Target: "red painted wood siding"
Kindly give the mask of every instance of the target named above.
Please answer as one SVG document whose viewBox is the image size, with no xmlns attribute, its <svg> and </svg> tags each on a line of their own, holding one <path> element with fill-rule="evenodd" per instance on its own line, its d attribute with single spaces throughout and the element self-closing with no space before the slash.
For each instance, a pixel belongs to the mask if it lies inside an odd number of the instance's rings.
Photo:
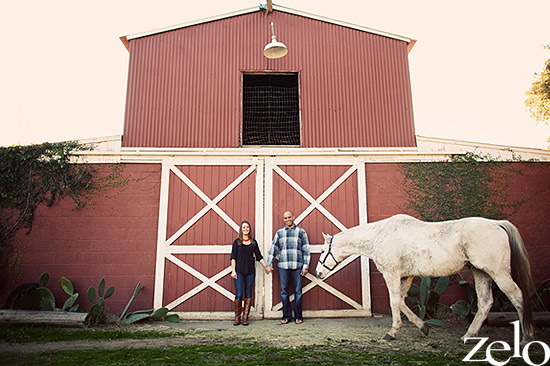
<svg viewBox="0 0 550 366">
<path fill-rule="evenodd" d="M 243 72 L 299 72 L 301 115 L 302 147 L 407 147 L 416 146 L 408 60 L 407 42 L 288 13 L 277 11 L 267 16 L 261 11 L 178 29 L 131 40 L 126 108 L 123 141 L 123 147 L 239 147 L 242 119 L 241 100 L 241 76 Z M 271 40 L 270 21 L 274 22 L 277 39 L 287 45 L 290 53 L 282 59 L 270 60 L 262 55 L 263 48 Z"/>
</svg>

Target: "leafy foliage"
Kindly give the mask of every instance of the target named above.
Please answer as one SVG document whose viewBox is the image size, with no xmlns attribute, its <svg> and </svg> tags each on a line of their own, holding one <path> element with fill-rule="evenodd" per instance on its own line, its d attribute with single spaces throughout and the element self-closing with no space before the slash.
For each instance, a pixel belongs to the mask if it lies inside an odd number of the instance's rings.
<svg viewBox="0 0 550 366">
<path fill-rule="evenodd" d="M 74 292 L 72 282 L 64 277 L 60 279 L 61 286 L 64 291 L 69 297 L 64 303 L 63 308 L 56 308 L 56 300 L 52 291 L 48 288 L 46 286 L 50 278 L 48 273 L 44 272 L 40 277 L 38 284 L 28 284 L 26 291 L 22 293 L 14 300 L 15 308 L 19 308 L 25 310 L 56 311 L 65 311 L 74 312 L 78 310 L 79 305 L 74 305 L 79 295 L 80 294 Z"/>
<path fill-rule="evenodd" d="M 526 93 L 527 97 L 525 103 L 531 115 L 531 117 L 540 122 L 550 122 L 550 57 L 545 63 L 543 71 L 538 74 L 536 73 L 530 89 Z M 545 48 L 550 50 L 550 45 L 546 45 Z"/>
<path fill-rule="evenodd" d="M 25 293 L 21 295 L 21 308 L 25 310 L 32 310 L 51 311 L 55 310 L 55 299 L 54 295 L 51 290 L 46 287 L 47 283 L 49 280 L 49 273 L 44 273 L 40 276 L 38 287 L 29 287 Z"/>
<path fill-rule="evenodd" d="M 152 309 L 135 311 L 126 315 L 122 320 L 125 323 L 134 323 L 145 319 L 164 320 L 175 323 L 179 322 L 180 318 L 177 314 L 168 314 L 169 310 L 164 307 L 157 309 Z"/>
<path fill-rule="evenodd" d="M 438 326 L 445 326 L 447 324 L 436 318 L 439 310 L 448 308 L 444 305 L 439 303 L 440 296 L 447 290 L 450 282 L 450 278 L 447 276 L 438 278 L 436 281 L 431 281 L 430 277 L 422 277 L 419 284 L 413 283 L 410 287 L 406 301 L 413 306 L 410 308 L 422 319 L 429 318 L 425 323 Z"/>
<path fill-rule="evenodd" d="M 139 281 L 130 299 L 122 313 L 119 319 L 121 320 L 125 319 L 128 313 L 128 311 L 133 301 L 137 296 L 141 290 L 143 286 L 142 285 Z"/>
<path fill-rule="evenodd" d="M 507 192 L 510 185 L 510 176 L 522 173 L 513 167 L 509 162 L 498 162 L 489 155 L 481 155 L 469 152 L 463 155 L 454 155 L 448 161 L 435 162 L 406 163 L 401 165 L 401 169 L 404 176 L 404 187 L 406 199 L 406 209 L 413 212 L 425 221 L 440 221 L 479 216 L 496 219 L 503 219 L 514 215 L 527 199 L 523 198 L 517 201 L 511 201 Z"/>
<path fill-rule="evenodd" d="M 115 290 L 114 286 L 109 287 L 105 292 L 105 279 L 101 277 L 98 287 L 96 297 L 96 290 L 94 287 L 90 286 L 87 291 L 87 296 L 92 305 L 85 319 L 84 323 L 89 326 L 91 326 L 106 323 L 105 304 L 105 299 L 106 299 L 113 295 Z"/>
<path fill-rule="evenodd" d="M 452 311 L 456 316 L 463 317 L 473 316 L 477 310 L 477 298 L 474 285 L 471 283 L 463 279 L 459 280 L 459 285 L 467 289 L 468 295 L 468 300 L 463 299 L 459 300 L 450 306 Z"/>
<path fill-rule="evenodd" d="M 75 303 L 79 296 L 79 293 L 74 292 L 74 288 L 71 281 L 64 277 L 62 277 L 60 281 L 61 282 L 61 286 L 64 291 L 69 297 L 64 303 L 62 309 L 62 310 L 66 311 L 75 312 L 79 309 L 79 305 Z"/>
<path fill-rule="evenodd" d="M 43 204 L 50 206 L 62 197 L 67 196 L 73 200 L 76 208 L 82 208 L 92 204 L 92 196 L 111 187 L 121 187 L 127 184 L 129 180 L 121 178 L 121 168 L 117 165 L 110 165 L 106 168 L 110 170 L 100 177 L 98 169 L 90 164 L 76 164 L 77 153 L 92 148 L 75 142 L 64 142 L 60 143 L 46 143 L 38 145 L 0 147 L 0 268 L 12 270 L 21 260 L 21 253 L 16 243 L 15 233 L 21 228 L 31 230 L 33 218 L 38 207 Z M 0 291 L 8 275 L 4 273 L 0 278 Z"/>
<path fill-rule="evenodd" d="M 157 309 L 141 310 L 128 313 L 128 311 L 133 301 L 137 296 L 143 287 L 141 283 L 142 282 L 138 282 L 133 294 L 124 310 L 119 319 L 125 323 L 134 323 L 146 319 L 153 319 L 160 320 L 164 319 L 170 322 L 177 323 L 180 319 L 177 314 L 168 314 L 168 309 L 164 307 Z"/>
<path fill-rule="evenodd" d="M 51 206 L 57 198 L 63 195 L 68 195 L 74 199 L 77 205 L 81 206 L 86 203 L 82 198 L 82 191 L 91 181 L 92 172 L 89 167 L 84 165 L 76 166 L 71 163 L 72 152 L 82 149 L 76 142 L 51 144 L 47 143 L 40 145 L 4 147 L 0 149 L 0 190 L 1 208 L 8 212 L 2 214 L 0 230 L 0 245 L 4 246 L 9 243 L 9 239 L 20 226 L 32 227 L 32 219 L 36 208 L 43 203 Z"/>
</svg>

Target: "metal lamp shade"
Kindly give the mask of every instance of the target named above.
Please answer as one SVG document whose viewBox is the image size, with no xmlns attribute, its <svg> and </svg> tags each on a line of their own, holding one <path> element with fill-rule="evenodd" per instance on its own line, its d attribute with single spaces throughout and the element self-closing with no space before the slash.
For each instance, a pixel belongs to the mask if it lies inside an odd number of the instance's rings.
<svg viewBox="0 0 550 366">
<path fill-rule="evenodd" d="M 275 39 L 273 39 L 270 43 L 265 46 L 263 53 L 266 58 L 275 59 L 283 57 L 288 54 L 288 50 L 287 48 L 283 43 L 279 42 Z"/>
<path fill-rule="evenodd" d="M 273 26 L 273 22 L 270 22 L 271 29 L 272 33 L 272 38 L 271 42 L 264 47 L 263 53 L 266 58 L 275 59 L 283 57 L 288 54 L 288 50 L 286 46 L 282 43 L 277 41 L 274 33 Z"/>
</svg>

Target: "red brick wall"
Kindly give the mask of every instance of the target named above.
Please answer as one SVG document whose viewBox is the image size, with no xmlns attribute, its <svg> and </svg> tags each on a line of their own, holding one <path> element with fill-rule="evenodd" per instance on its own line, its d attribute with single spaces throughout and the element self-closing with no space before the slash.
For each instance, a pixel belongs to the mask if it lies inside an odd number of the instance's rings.
<svg viewBox="0 0 550 366">
<path fill-rule="evenodd" d="M 378 221 L 399 213 L 403 213 L 404 198 L 401 187 L 398 185 L 402 180 L 402 176 L 396 164 L 384 163 L 367 164 L 366 171 L 367 211 L 368 221 L 373 222 Z M 375 313 L 388 313 L 390 308 L 389 303 L 388 292 L 382 275 L 378 270 L 372 261 L 370 261 L 371 285 L 371 299 L 372 311 Z"/>
<path fill-rule="evenodd" d="M 95 206 L 75 211 L 73 202 L 67 197 L 51 207 L 40 207 L 36 213 L 31 232 L 27 235 L 23 229 L 18 234 L 19 247 L 23 254 L 23 263 L 19 283 L 37 282 L 43 272 L 50 273 L 50 280 L 47 285 L 55 294 L 58 308 L 69 297 L 62 291 L 59 280 L 63 276 L 71 280 L 79 297 L 80 310 L 87 310 L 91 305 L 86 296 L 87 289 L 91 286 L 97 288 L 99 280 L 104 276 L 107 287 L 115 286 L 115 294 L 105 302 L 107 311 L 120 315 L 131 296 L 136 285 L 140 280 L 144 288 L 134 302 L 132 309 L 139 310 L 152 308 L 160 186 L 160 164 L 132 164 L 125 166 L 122 173 L 127 177 L 140 180 L 131 182 L 121 190 L 119 195 L 112 197 L 106 197 L 116 191 L 106 192 L 93 198 Z M 3 304 L 10 290 L 0 296 L 0 304 Z"/>
<path fill-rule="evenodd" d="M 527 249 L 529 255 L 534 282 L 537 286 L 544 280 L 550 278 L 550 222 L 549 218 L 550 210 L 550 164 L 546 163 L 530 163 L 526 164 L 515 164 L 515 166 L 521 168 L 523 174 L 515 177 L 510 188 L 510 196 L 512 200 L 519 199 L 523 197 L 530 198 L 520 209 L 517 215 L 510 219 L 518 228 L 521 234 Z"/>
<path fill-rule="evenodd" d="M 509 194 L 512 201 L 525 197 L 530 198 L 521 208 L 515 217 L 509 219 L 517 226 L 521 234 L 529 254 L 534 282 L 537 286 L 544 280 L 550 278 L 550 223 L 547 216 L 550 211 L 550 163 L 531 163 L 523 164 L 515 163 L 514 167 L 518 168 L 524 173 L 514 177 L 511 182 Z M 402 178 L 397 164 L 384 164 L 367 164 L 366 172 L 368 216 L 369 222 L 377 221 L 399 213 L 405 213 L 403 191 L 400 185 Z M 388 293 L 381 274 L 371 260 L 371 274 L 372 310 L 376 313 L 389 313 Z M 442 303 L 451 304 L 458 298 L 465 296 L 465 291 L 458 285 L 452 285 L 442 298 Z"/>
<path fill-rule="evenodd" d="M 43 207 L 37 212 L 32 230 L 28 235 L 21 231 L 18 236 L 18 244 L 24 255 L 20 278 L 17 283 L 37 282 L 41 273 L 48 272 L 51 277 L 48 287 L 54 291 L 59 307 L 67 297 L 58 283 L 62 275 L 72 281 L 80 295 L 79 302 L 82 310 L 87 310 L 90 305 L 86 297 L 86 291 L 89 286 L 97 287 L 100 278 L 105 277 L 107 286 L 116 286 L 115 294 L 106 301 L 107 311 L 120 315 L 139 280 L 145 286 L 135 301 L 132 309 L 147 309 L 153 307 L 153 296 L 161 169 L 160 164 L 130 164 L 125 166 L 123 175 L 140 180 L 130 182 L 117 197 L 97 196 L 94 209 L 74 210 L 72 200 L 65 199 L 48 208 Z M 531 198 L 511 221 L 519 228 L 530 256 L 535 285 L 550 277 L 550 242 L 550 225 L 547 215 L 550 210 L 550 163 L 532 163 L 515 166 L 524 168 L 526 175 L 519 175 L 513 179 L 510 191 L 511 198 L 515 199 L 524 195 Z M 382 163 L 366 164 L 368 218 L 370 222 L 381 220 L 395 214 L 404 212 L 404 196 L 400 185 L 401 177 L 398 164 Z M 389 313 L 389 304 L 387 290 L 381 275 L 371 261 L 371 276 L 372 308 L 374 313 Z M 442 301 L 451 304 L 461 293 L 459 286 L 450 289 Z M 9 292 L 0 294 L 0 304 L 4 303 Z"/>
</svg>

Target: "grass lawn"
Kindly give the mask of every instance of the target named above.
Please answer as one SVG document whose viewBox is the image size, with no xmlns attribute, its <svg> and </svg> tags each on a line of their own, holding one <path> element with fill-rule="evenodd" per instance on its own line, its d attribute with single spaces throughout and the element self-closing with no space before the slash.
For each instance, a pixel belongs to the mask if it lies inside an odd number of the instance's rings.
<svg viewBox="0 0 550 366">
<path fill-rule="evenodd" d="M 144 339 L 166 337 L 170 337 L 174 334 L 152 331 L 147 332 L 143 331 L 134 331 L 129 328 L 125 330 L 119 329 L 87 328 L 89 329 L 71 328 L 43 327 L 33 326 L 20 326 L 9 324 L 0 324 L 0 341 L 15 343 L 42 342 L 69 341 L 85 340 L 94 341 L 120 339 Z"/>
<path fill-rule="evenodd" d="M 247 343 L 243 342 L 233 343 L 227 341 L 213 340 L 211 344 L 198 344 L 147 349 L 94 349 L 33 353 L 0 353 L 0 366 L 12 366 L 87 365 L 124 366 L 145 365 L 149 366 L 162 365 L 199 365 L 203 366 L 216 365 L 295 365 L 309 366 L 338 365 L 464 365 L 463 359 L 466 354 L 456 354 L 443 351 L 413 352 L 398 351 L 369 353 L 368 348 L 351 346 L 347 344 L 316 345 L 291 348 L 278 347 L 274 344 L 254 342 Z M 89 341 L 121 339 L 148 339 L 174 336 L 172 333 L 151 331 L 147 332 L 115 329 L 74 329 L 12 326 L 0 325 L 0 341 L 22 344 L 30 342 L 74 341 L 79 340 Z M 532 363 L 539 365 L 542 361 L 542 354 L 532 356 Z M 513 359 L 506 365 L 525 365 L 523 359 Z M 488 362 L 478 362 L 477 365 L 489 365 Z M 478 355 L 477 359 L 485 357 L 483 352 Z M 177 335 L 185 337 L 185 333 L 181 332 Z"/>
<path fill-rule="evenodd" d="M 292 349 L 284 349 L 253 344 L 243 344 L 223 345 L 204 345 L 188 346 L 154 349 L 85 350 L 35 354 L 2 354 L 0 364 L 8 366 L 31 365 L 98 365 L 113 366 L 126 365 L 130 366 L 139 365 L 201 365 L 205 366 L 216 365 L 302 365 L 306 366 L 339 365 L 438 365 L 462 365 L 467 364 L 462 361 L 463 355 L 430 353 L 418 354 L 403 354 L 399 353 L 377 354 L 370 354 L 366 351 L 332 348 L 323 346 L 307 347 Z M 525 365 L 522 359 L 514 359 L 506 365 Z M 541 360 L 533 358 L 533 363 L 540 364 Z M 482 362 L 484 366 L 489 362 Z"/>
<path fill-rule="evenodd" d="M 90 350 L 64 351 L 53 353 L 29 354 L 3 354 L 0 364 L 17 366 L 22 365 L 103 365 L 107 366 L 120 365 L 219 365 L 357 365 L 446 365 L 461 364 L 461 358 L 455 355 L 439 355 L 435 358 L 433 354 L 404 355 L 400 354 L 369 354 L 363 351 L 344 350 L 317 346 L 308 348 L 284 349 L 254 344 L 239 344 L 221 345 L 200 345 L 153 349 Z"/>
</svg>

